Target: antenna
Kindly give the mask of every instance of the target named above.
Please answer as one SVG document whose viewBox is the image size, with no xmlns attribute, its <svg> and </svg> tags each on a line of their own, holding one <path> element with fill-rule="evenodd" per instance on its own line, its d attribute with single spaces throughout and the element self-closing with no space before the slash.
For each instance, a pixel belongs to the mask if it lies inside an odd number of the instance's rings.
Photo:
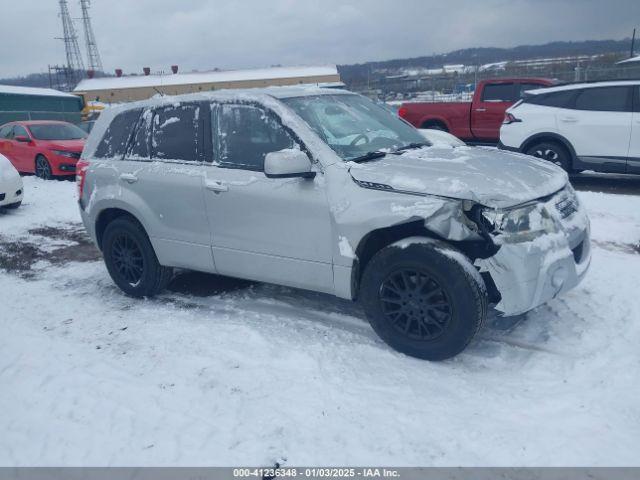
<svg viewBox="0 0 640 480">
<path fill-rule="evenodd" d="M 80 52 L 77 36 L 74 26 L 69 13 L 67 0 L 59 0 L 60 12 L 60 16 L 62 20 L 63 32 L 63 37 L 60 39 L 64 40 L 67 63 L 67 67 L 70 75 L 73 81 L 79 81 L 84 71 L 84 66 Z"/>
<path fill-rule="evenodd" d="M 93 31 L 89 14 L 90 0 L 80 0 L 80 2 L 82 13 L 82 19 L 85 36 L 85 41 L 87 52 L 89 67 L 91 70 L 98 71 L 103 71 L 103 66 Z"/>
</svg>

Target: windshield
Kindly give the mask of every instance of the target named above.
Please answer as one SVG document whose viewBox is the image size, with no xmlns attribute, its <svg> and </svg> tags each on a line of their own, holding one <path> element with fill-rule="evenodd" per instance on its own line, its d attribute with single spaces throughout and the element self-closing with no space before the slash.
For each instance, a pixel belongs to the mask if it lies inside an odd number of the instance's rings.
<svg viewBox="0 0 640 480">
<path fill-rule="evenodd" d="M 75 125 L 61 123 L 59 124 L 46 124 L 30 125 L 29 128 L 34 138 L 41 140 L 68 140 L 83 139 L 87 137 L 87 133 Z"/>
<path fill-rule="evenodd" d="M 312 129 L 344 160 L 348 161 L 360 158 L 372 152 L 389 151 L 405 148 L 410 145 L 428 144 L 416 129 L 407 124 L 392 113 L 364 97 L 358 95 L 338 94 L 288 98 L 282 100 L 307 122 Z"/>
</svg>

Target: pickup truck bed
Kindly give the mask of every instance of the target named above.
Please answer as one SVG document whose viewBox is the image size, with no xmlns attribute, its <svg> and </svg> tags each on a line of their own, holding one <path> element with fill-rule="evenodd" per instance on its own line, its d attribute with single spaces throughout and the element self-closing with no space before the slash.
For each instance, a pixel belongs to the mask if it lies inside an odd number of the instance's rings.
<svg viewBox="0 0 640 480">
<path fill-rule="evenodd" d="M 513 78 L 505 79 L 486 80 L 479 82 L 476 88 L 472 102 L 414 103 L 404 103 L 399 110 L 399 115 L 418 128 L 432 128 L 446 131 L 466 141 L 477 142 L 497 143 L 499 139 L 499 132 L 506 109 L 520 99 L 524 91 L 545 87 L 553 84 L 552 80 L 540 78 Z"/>
</svg>

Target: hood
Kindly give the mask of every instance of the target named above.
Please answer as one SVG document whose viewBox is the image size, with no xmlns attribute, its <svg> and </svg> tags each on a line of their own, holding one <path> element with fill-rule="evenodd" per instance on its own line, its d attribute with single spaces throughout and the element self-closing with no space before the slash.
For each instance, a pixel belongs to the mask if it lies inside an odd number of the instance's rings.
<svg viewBox="0 0 640 480">
<path fill-rule="evenodd" d="M 39 141 L 48 148 L 53 149 L 60 150 L 64 150 L 74 152 L 81 152 L 83 149 L 85 143 L 85 139 L 79 139 L 75 140 L 59 140 Z"/>
<path fill-rule="evenodd" d="M 427 194 L 472 201 L 493 208 L 506 208 L 555 193 L 566 185 L 568 177 L 565 171 L 555 165 L 530 156 L 482 147 L 452 147 L 435 146 L 414 150 L 410 150 L 400 155 L 390 154 L 382 158 L 365 163 L 351 163 L 350 173 L 355 180 L 389 185 L 398 190 L 415 193 Z"/>
</svg>

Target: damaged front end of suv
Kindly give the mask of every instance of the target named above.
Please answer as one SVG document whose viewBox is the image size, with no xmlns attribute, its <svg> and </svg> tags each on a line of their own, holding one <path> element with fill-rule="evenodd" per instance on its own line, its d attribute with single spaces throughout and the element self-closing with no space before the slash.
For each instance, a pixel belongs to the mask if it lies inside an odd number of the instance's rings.
<svg viewBox="0 0 640 480">
<path fill-rule="evenodd" d="M 404 238 L 427 238 L 459 251 L 480 274 L 486 289 L 489 302 L 503 315 L 516 315 L 526 312 L 575 287 L 585 275 L 590 262 L 589 219 L 565 173 L 551 165 L 524 156 L 508 156 L 530 169 L 532 163 L 539 163 L 545 181 L 529 183 L 529 187 L 510 191 L 503 185 L 493 189 L 500 180 L 492 179 L 486 159 L 507 154 L 466 147 L 443 149 L 429 147 L 420 152 L 409 152 L 395 163 L 396 173 L 390 175 L 382 173 L 391 162 L 383 160 L 375 164 L 351 165 L 350 172 L 352 186 L 344 185 L 336 191 L 333 211 L 336 227 L 349 242 L 354 258 L 350 289 L 352 298 L 357 296 L 360 276 L 373 255 L 384 245 L 389 245 Z M 440 161 L 445 171 L 438 173 L 438 188 L 416 175 L 398 177 L 397 170 L 419 158 L 431 170 L 437 170 Z M 466 166 L 454 176 L 445 170 L 462 158 Z M 349 208 L 344 207 L 347 196 L 350 200 Z M 336 278 L 339 278 L 340 267 L 336 266 Z M 533 200 L 520 201 L 527 196 Z M 448 156 L 449 164 L 442 156 Z"/>
</svg>

